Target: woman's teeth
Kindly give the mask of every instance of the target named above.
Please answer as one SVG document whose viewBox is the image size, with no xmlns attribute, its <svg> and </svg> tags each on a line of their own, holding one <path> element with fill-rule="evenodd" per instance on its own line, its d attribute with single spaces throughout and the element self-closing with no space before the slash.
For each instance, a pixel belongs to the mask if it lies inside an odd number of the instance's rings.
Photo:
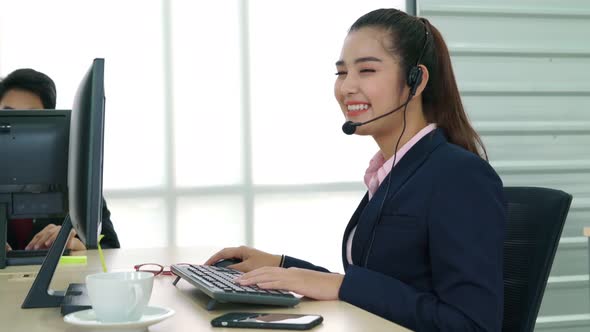
<svg viewBox="0 0 590 332">
<path fill-rule="evenodd" d="M 348 105 L 347 107 L 348 111 L 360 111 L 365 110 L 369 108 L 369 105 L 367 104 L 356 104 L 354 105 Z"/>
</svg>

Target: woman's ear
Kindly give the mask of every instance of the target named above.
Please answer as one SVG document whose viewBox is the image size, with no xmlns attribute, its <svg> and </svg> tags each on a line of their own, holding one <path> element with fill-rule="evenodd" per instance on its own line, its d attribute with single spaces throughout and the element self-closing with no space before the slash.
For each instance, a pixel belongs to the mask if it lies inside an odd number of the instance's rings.
<svg viewBox="0 0 590 332">
<path fill-rule="evenodd" d="M 418 96 L 421 95 L 427 84 L 429 79 L 429 72 L 426 66 L 420 64 L 417 66 L 421 69 L 420 71 L 422 75 L 420 83 L 417 88 L 414 96 Z"/>
</svg>

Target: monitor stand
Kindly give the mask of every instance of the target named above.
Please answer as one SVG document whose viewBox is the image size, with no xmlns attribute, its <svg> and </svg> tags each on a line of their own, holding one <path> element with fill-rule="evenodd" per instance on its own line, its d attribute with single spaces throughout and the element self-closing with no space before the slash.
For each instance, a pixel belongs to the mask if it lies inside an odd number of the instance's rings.
<svg viewBox="0 0 590 332">
<path fill-rule="evenodd" d="M 64 315 L 74 312 L 92 308 L 88 295 L 86 285 L 82 283 L 73 283 L 68 286 L 63 301 L 61 305 L 61 314 Z"/>
<path fill-rule="evenodd" d="M 70 284 L 67 291 L 57 291 L 50 289 L 50 284 L 57 266 L 65 248 L 72 226 L 69 214 L 65 219 L 63 223 L 56 239 L 52 245 L 21 307 L 22 309 L 35 308 L 62 307 L 62 314 L 66 314 L 72 312 L 91 308 L 89 299 L 87 295 L 85 284 Z"/>
</svg>

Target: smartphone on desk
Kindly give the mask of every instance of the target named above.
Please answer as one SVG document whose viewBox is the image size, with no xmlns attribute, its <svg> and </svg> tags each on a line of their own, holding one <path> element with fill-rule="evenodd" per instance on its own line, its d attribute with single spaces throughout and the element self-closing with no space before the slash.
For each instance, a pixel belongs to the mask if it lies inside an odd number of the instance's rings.
<svg viewBox="0 0 590 332">
<path fill-rule="evenodd" d="M 217 327 L 224 327 L 268 329 L 304 330 L 310 329 L 322 323 L 323 317 L 319 315 L 293 314 L 272 313 L 233 312 L 225 314 L 216 318 L 211 321 L 212 326 Z"/>
</svg>

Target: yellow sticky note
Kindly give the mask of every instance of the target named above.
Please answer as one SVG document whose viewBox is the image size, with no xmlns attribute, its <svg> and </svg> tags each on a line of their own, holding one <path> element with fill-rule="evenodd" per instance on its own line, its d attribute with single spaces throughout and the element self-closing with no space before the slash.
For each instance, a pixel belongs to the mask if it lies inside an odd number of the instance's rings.
<svg viewBox="0 0 590 332">
<path fill-rule="evenodd" d="M 87 263 L 87 256 L 62 256 L 60 259 L 59 264 L 66 265 L 86 265 Z"/>
</svg>

